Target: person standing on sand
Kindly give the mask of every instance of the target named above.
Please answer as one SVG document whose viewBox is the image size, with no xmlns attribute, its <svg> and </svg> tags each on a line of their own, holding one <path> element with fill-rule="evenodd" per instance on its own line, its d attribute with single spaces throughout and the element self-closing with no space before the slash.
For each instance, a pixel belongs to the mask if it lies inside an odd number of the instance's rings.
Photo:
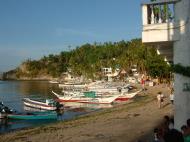
<svg viewBox="0 0 190 142">
<path fill-rule="evenodd" d="M 158 106 L 160 109 L 164 100 L 163 99 L 164 96 L 163 96 L 162 92 L 158 92 L 157 97 Z"/>
<path fill-rule="evenodd" d="M 145 91 L 145 80 L 144 73 L 141 78 L 141 80 L 142 90 Z"/>
<path fill-rule="evenodd" d="M 174 90 L 175 89 L 171 88 L 170 95 L 170 101 L 173 105 L 174 99 Z"/>
</svg>

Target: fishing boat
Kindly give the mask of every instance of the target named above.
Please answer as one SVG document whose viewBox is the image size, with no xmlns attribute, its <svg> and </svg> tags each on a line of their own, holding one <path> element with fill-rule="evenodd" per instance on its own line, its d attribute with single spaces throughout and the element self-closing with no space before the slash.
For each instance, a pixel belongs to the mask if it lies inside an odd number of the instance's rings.
<svg viewBox="0 0 190 142">
<path fill-rule="evenodd" d="M 64 90 L 63 95 L 61 95 L 53 91 L 51 92 L 59 99 L 56 101 L 61 102 L 78 102 L 79 101 L 78 97 L 80 96 L 80 92 L 69 92 L 65 91 Z"/>
<path fill-rule="evenodd" d="M 125 85 L 121 85 L 107 84 L 102 84 L 104 83 L 100 84 L 101 83 L 93 85 L 88 85 L 86 88 L 86 90 L 91 91 L 95 91 L 97 93 L 108 93 L 106 92 L 110 93 L 127 92 L 129 89 L 130 84 Z"/>
<path fill-rule="evenodd" d="M 109 104 L 113 102 L 118 96 L 118 95 L 104 95 L 102 94 L 103 95 L 98 94 L 97 96 L 96 92 L 92 91 L 82 92 L 75 93 L 72 95 L 73 94 L 68 94 L 60 95 L 56 93 L 53 91 L 51 92 L 57 97 L 59 102 L 74 102 L 85 103 L 100 104 Z"/>
<path fill-rule="evenodd" d="M 32 120 L 47 119 L 57 119 L 57 114 L 55 113 L 14 113 L 16 114 L 12 113 L 14 114 L 8 114 L 7 117 L 9 119 L 13 119 L 28 120 Z"/>
<path fill-rule="evenodd" d="M 132 93 L 126 92 L 120 93 L 122 94 L 118 96 L 115 100 L 116 101 L 126 101 L 134 97 L 140 92 L 142 91 L 140 89 L 139 91 L 133 92 Z"/>
<path fill-rule="evenodd" d="M 24 105 L 26 106 L 35 108 L 45 110 L 56 110 L 57 109 L 56 102 L 54 100 L 50 99 L 40 100 L 36 100 L 28 98 L 24 98 L 23 101 Z"/>
<path fill-rule="evenodd" d="M 65 84 L 59 84 L 59 87 L 62 88 L 75 88 L 82 89 L 86 87 L 86 84 L 69 84 L 63 83 Z"/>
<path fill-rule="evenodd" d="M 58 81 L 50 80 L 49 83 L 56 84 L 60 83 Z"/>
</svg>

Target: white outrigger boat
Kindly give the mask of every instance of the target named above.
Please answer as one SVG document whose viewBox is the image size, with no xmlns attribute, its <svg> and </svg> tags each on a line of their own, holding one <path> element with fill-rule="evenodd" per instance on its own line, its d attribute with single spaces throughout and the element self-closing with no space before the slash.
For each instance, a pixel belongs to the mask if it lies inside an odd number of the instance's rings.
<svg viewBox="0 0 190 142">
<path fill-rule="evenodd" d="M 121 86 L 123 87 L 119 86 L 116 87 L 104 86 L 103 87 L 101 86 L 97 87 L 88 87 L 87 90 L 90 91 L 94 91 L 98 93 L 114 93 L 118 94 L 116 93 L 128 92 L 129 90 L 128 86 Z"/>
<path fill-rule="evenodd" d="M 43 101 L 35 100 L 33 100 L 29 98 L 24 98 L 23 101 L 24 105 L 30 107 L 39 109 L 44 110 L 56 110 L 57 108 L 56 106 L 56 102 L 54 100 L 50 99 L 45 99 L 44 103 Z"/>
<path fill-rule="evenodd" d="M 49 83 L 56 84 L 60 83 L 59 82 L 55 80 L 50 80 Z"/>
<path fill-rule="evenodd" d="M 84 103 L 101 104 L 109 104 L 113 102 L 118 96 L 119 95 L 105 95 L 95 94 L 97 93 L 93 91 L 85 92 L 78 92 L 78 94 L 76 93 L 72 93 L 72 92 L 69 94 L 60 95 L 56 93 L 53 90 L 52 92 L 56 97 L 57 95 L 58 101 L 63 102 L 75 102 Z"/>
<path fill-rule="evenodd" d="M 81 88 L 81 89 L 87 86 L 85 85 L 87 84 L 77 83 L 72 83 L 66 82 L 62 84 L 57 85 L 60 87 L 58 88 Z"/>
</svg>

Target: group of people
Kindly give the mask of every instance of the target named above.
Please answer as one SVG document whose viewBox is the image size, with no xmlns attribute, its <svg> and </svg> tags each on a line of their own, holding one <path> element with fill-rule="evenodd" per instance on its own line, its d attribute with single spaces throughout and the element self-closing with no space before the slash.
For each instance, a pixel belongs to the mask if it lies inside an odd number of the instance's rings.
<svg viewBox="0 0 190 142">
<path fill-rule="evenodd" d="M 163 105 L 165 96 L 160 90 L 157 94 L 158 108 L 161 108 Z M 169 96 L 171 104 L 175 103 L 174 102 L 174 96 L 173 92 L 174 94 L 174 90 L 172 87 L 170 90 L 170 96 Z"/>
<path fill-rule="evenodd" d="M 164 94 L 162 92 L 158 92 L 157 95 L 158 107 L 161 108 L 163 104 L 164 100 Z"/>
<path fill-rule="evenodd" d="M 181 129 L 181 131 L 178 131 L 178 130 L 174 128 L 174 122 L 173 118 L 169 118 L 169 116 L 164 116 L 164 122 L 158 127 L 154 129 L 154 138 L 153 142 L 190 142 L 190 119 L 187 120 L 187 124 L 182 126 Z"/>
</svg>

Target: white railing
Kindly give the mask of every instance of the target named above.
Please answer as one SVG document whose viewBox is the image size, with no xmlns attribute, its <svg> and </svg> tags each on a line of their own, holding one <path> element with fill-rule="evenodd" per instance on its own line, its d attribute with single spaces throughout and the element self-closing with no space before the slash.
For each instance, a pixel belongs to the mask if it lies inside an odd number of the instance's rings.
<svg viewBox="0 0 190 142">
<path fill-rule="evenodd" d="M 173 0 L 168 1 L 166 0 L 163 2 L 152 2 L 144 4 L 142 4 L 142 13 L 143 21 L 143 25 L 152 24 L 164 23 L 173 22 L 175 16 L 174 15 L 174 6 L 176 2 L 176 0 L 171 1 Z"/>
</svg>

